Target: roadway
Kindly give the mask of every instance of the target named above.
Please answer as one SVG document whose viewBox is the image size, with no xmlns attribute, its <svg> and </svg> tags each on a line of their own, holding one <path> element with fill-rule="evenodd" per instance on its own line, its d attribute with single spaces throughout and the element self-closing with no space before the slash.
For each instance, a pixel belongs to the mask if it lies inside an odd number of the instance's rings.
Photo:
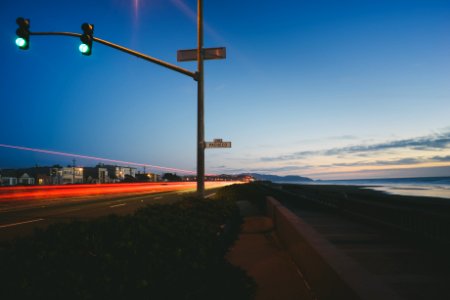
<svg viewBox="0 0 450 300">
<path fill-rule="evenodd" d="M 128 184 L 104 185 L 84 185 L 37 187 L 17 187 L 6 189 L 0 189 L 0 241 L 6 241 L 13 238 L 31 234 L 35 228 L 44 228 L 53 223 L 75 220 L 86 220 L 112 214 L 122 215 L 131 214 L 137 209 L 149 204 L 164 203 L 172 203 L 195 191 L 195 183 L 155 183 L 151 184 Z M 224 182 L 220 183 L 206 183 L 206 197 L 212 197 L 218 188 L 230 184 L 234 182 Z"/>
</svg>

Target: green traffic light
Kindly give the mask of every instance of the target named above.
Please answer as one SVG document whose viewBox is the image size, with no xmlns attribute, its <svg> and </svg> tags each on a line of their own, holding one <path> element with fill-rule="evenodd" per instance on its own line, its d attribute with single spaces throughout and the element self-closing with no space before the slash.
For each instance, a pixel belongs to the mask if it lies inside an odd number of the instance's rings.
<svg viewBox="0 0 450 300">
<path fill-rule="evenodd" d="M 83 43 L 81 45 L 80 43 L 79 50 L 82 53 L 88 53 L 90 49 L 89 50 L 89 46 Z"/>
<path fill-rule="evenodd" d="M 21 48 L 25 48 L 27 44 L 27 42 L 24 38 L 20 37 L 18 37 L 15 41 L 16 45 Z"/>
</svg>

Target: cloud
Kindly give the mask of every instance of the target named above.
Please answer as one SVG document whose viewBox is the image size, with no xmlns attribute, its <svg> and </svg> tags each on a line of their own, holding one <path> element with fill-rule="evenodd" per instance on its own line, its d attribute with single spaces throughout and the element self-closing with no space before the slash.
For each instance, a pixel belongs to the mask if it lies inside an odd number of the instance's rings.
<svg viewBox="0 0 450 300">
<path fill-rule="evenodd" d="M 334 167 L 347 167 L 370 166 L 384 166 L 407 165 L 416 165 L 421 163 L 444 162 L 450 162 L 450 154 L 449 156 L 445 156 L 423 157 L 414 157 L 405 158 L 394 160 L 385 160 L 367 161 L 363 161 L 348 163 L 338 163 L 326 165 L 319 166 L 325 168 Z"/>
<path fill-rule="evenodd" d="M 298 159 L 318 155 L 322 152 L 320 151 L 303 151 L 299 152 L 296 152 L 292 154 L 284 155 L 276 157 L 262 157 L 261 160 L 265 162 L 278 161 L 282 161 Z"/>
<path fill-rule="evenodd" d="M 434 161 L 441 162 L 450 162 L 450 155 L 446 156 L 436 156 L 432 158 Z"/>
<path fill-rule="evenodd" d="M 333 136 L 328 139 L 339 140 L 354 140 L 359 139 L 356 136 L 352 135 L 343 135 L 339 136 Z"/>
<path fill-rule="evenodd" d="M 355 154 L 360 156 L 370 152 L 377 152 L 395 149 L 429 150 L 440 150 L 447 149 L 450 145 L 450 132 L 440 134 L 436 134 L 420 137 L 409 139 L 398 140 L 368 145 L 355 145 L 351 146 L 327 149 L 323 150 L 293 152 L 295 153 L 273 157 L 264 157 L 260 160 L 266 162 L 279 161 L 284 161 L 300 159 L 315 156 L 332 156 L 350 154 Z"/>
<path fill-rule="evenodd" d="M 388 142 L 375 144 L 371 145 L 360 145 L 338 148 L 331 149 L 324 151 L 324 155 L 333 155 L 345 153 L 373 152 L 391 149 L 407 148 L 417 150 L 430 150 L 443 149 L 447 147 L 450 143 L 450 132 L 443 134 L 426 136 L 412 139 L 407 139 Z"/>
<path fill-rule="evenodd" d="M 348 163 L 338 163 L 327 165 L 323 165 L 320 167 L 348 167 L 369 166 L 382 166 L 403 165 L 414 165 L 416 164 L 430 161 L 430 160 L 414 158 L 401 158 L 403 159 L 393 160 L 389 160 L 367 161 L 363 161 Z"/>
</svg>

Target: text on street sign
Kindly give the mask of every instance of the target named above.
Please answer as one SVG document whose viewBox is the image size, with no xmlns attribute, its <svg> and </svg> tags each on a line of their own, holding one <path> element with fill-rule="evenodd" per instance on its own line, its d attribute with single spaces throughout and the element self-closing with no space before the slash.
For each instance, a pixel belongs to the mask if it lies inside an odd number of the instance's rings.
<svg viewBox="0 0 450 300">
<path fill-rule="evenodd" d="M 224 47 L 220 47 L 216 48 L 204 48 L 203 51 L 203 56 L 204 60 L 221 59 L 225 59 L 226 57 L 226 48 Z M 177 60 L 178 62 L 189 61 L 197 61 L 197 49 L 190 49 L 186 50 L 178 50 L 177 53 Z"/>
<path fill-rule="evenodd" d="M 205 142 L 205 148 L 231 148 L 231 142 L 229 141 L 224 141 L 221 139 L 215 139 L 211 142 Z"/>
</svg>

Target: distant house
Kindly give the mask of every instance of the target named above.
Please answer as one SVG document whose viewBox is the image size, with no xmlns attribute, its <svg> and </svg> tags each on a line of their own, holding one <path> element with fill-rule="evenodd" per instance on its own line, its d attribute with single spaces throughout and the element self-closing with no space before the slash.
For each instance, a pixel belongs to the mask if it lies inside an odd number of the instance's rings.
<svg viewBox="0 0 450 300">
<path fill-rule="evenodd" d="M 114 165 L 101 165 L 108 170 L 108 174 L 112 182 L 120 182 L 124 181 L 127 176 L 127 175 L 136 178 L 136 170 L 138 169 L 131 167 L 125 167 Z"/>
<path fill-rule="evenodd" d="M 1 179 L 1 185 L 4 186 L 10 186 L 17 185 L 17 181 L 18 182 L 16 177 L 14 177 L 2 176 Z"/>
<path fill-rule="evenodd" d="M 160 181 L 160 176 L 159 174 L 151 173 L 137 173 L 136 176 L 136 180 L 139 182 L 155 182 Z"/>
<path fill-rule="evenodd" d="M 36 184 L 41 185 L 47 185 L 52 184 L 50 173 L 51 167 L 41 167 L 35 166 L 37 167 L 14 169 L 4 169 L 0 171 L 1 177 L 2 175 L 4 179 L 2 185 L 32 185 Z"/>
<path fill-rule="evenodd" d="M 35 178 L 35 184 L 40 185 L 48 185 L 52 183 L 50 173 L 51 167 L 41 167 L 35 166 L 37 167 L 27 169 L 27 173 L 31 176 Z"/>
<path fill-rule="evenodd" d="M 152 182 L 157 182 L 161 181 L 161 176 L 160 174 L 152 173 L 147 173 L 147 174 Z"/>
<path fill-rule="evenodd" d="M 24 173 L 19 177 L 18 178 L 18 184 L 21 185 L 34 185 L 35 183 L 35 178 L 32 177 L 26 173 Z"/>
<path fill-rule="evenodd" d="M 18 185 L 17 184 L 17 171 L 13 169 L 2 169 L 0 172 L 1 181 L 1 185 L 4 186 Z"/>
<path fill-rule="evenodd" d="M 85 167 L 83 171 L 84 183 L 109 183 L 110 181 L 107 168 L 101 165 L 97 165 L 96 167 Z"/>
<path fill-rule="evenodd" d="M 83 183 L 83 168 L 79 167 L 53 167 L 55 168 L 51 168 L 50 173 L 52 184 L 79 184 Z"/>
<path fill-rule="evenodd" d="M 1 172 L 1 185 L 7 186 L 18 185 L 34 185 L 35 183 L 35 178 L 31 176 L 26 172 L 25 173 L 25 169 L 3 169 Z"/>
<path fill-rule="evenodd" d="M 94 167 L 81 167 L 71 166 L 63 167 L 59 165 L 55 165 L 52 167 L 41 167 L 36 165 L 35 167 L 18 169 L 0 169 L 0 185 L 50 185 L 92 183 L 129 182 L 142 181 L 160 181 L 160 175 L 151 173 L 144 173 L 137 179 L 137 169 L 133 167 L 126 167 L 114 165 L 106 165 L 100 164 Z"/>
<path fill-rule="evenodd" d="M 50 173 L 50 168 L 48 168 L 48 173 L 39 173 L 35 175 L 35 179 L 36 179 L 35 183 L 38 185 L 49 185 L 52 183 Z"/>
</svg>

